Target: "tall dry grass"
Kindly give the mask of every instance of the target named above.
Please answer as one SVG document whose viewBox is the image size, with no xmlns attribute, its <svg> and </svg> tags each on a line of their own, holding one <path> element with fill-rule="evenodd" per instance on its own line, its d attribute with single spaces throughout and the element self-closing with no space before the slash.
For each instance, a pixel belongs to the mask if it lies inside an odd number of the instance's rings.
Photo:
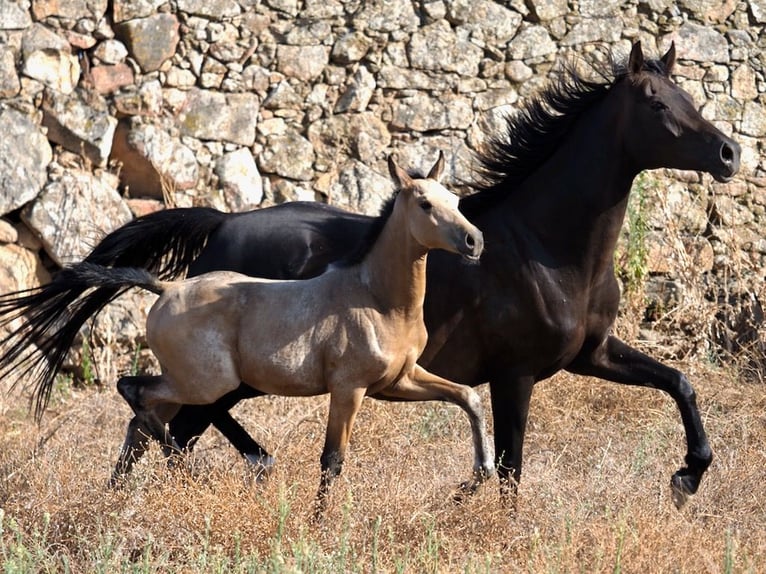
<svg viewBox="0 0 766 574">
<path fill-rule="evenodd" d="M 766 568 L 766 395 L 762 386 L 741 383 L 732 371 L 699 362 L 677 364 L 694 383 L 716 458 L 698 494 L 679 512 L 670 500 L 669 477 L 682 463 L 686 445 L 677 410 L 670 399 L 654 390 L 625 388 L 563 373 L 538 385 L 533 398 L 525 451 L 525 468 L 516 511 L 502 507 L 494 480 L 461 506 L 451 502 L 450 492 L 471 473 L 470 433 L 465 415 L 452 405 L 364 403 L 343 474 L 333 492 L 327 519 L 317 527 L 308 522 L 317 483 L 327 404 L 326 399 L 259 398 L 238 407 L 236 415 L 277 457 L 277 466 L 266 482 L 256 483 L 243 462 L 215 431 L 205 435 L 188 465 L 169 471 L 155 448 L 121 491 L 105 487 L 131 413 L 112 388 L 61 389 L 40 427 L 34 424 L 20 396 L 13 394 L 0 420 L 0 555 L 6 572 L 503 572 L 763 572 Z"/>
</svg>

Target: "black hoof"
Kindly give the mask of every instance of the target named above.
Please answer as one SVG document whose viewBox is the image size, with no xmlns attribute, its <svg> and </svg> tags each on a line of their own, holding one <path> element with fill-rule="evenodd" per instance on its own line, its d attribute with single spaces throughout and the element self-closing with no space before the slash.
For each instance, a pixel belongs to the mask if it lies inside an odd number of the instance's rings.
<svg viewBox="0 0 766 574">
<path fill-rule="evenodd" d="M 677 509 L 681 509 L 686 503 L 690 497 L 696 493 L 698 486 L 698 481 L 694 476 L 690 474 L 688 469 L 682 469 L 673 475 L 671 482 L 671 490 L 673 502 Z"/>
</svg>

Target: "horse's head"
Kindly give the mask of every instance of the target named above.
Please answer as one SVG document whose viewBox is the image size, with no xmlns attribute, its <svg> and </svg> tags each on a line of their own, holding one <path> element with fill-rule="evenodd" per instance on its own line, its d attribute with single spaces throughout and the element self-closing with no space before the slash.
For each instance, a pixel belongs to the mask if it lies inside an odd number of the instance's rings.
<svg viewBox="0 0 766 574">
<path fill-rule="evenodd" d="M 404 201 L 410 232 L 418 243 L 429 249 L 441 249 L 460 254 L 471 261 L 477 261 L 482 253 L 484 244 L 482 233 L 462 215 L 458 209 L 459 198 L 439 183 L 444 166 L 444 157 L 441 151 L 438 160 L 425 178 L 413 178 L 399 166 L 393 156 L 389 156 L 388 164 L 390 173 L 399 191 L 398 201 Z"/>
<path fill-rule="evenodd" d="M 640 42 L 636 42 L 633 46 L 627 65 L 626 75 L 620 83 L 620 90 L 615 90 L 623 99 L 620 120 L 625 129 L 626 150 L 633 159 L 638 170 L 663 167 L 709 172 L 717 181 L 727 182 L 737 173 L 740 163 L 740 146 L 703 117 L 695 106 L 691 96 L 672 81 L 670 75 L 676 59 L 675 47 L 672 43 L 666 54 L 658 61 L 645 61 Z"/>
</svg>

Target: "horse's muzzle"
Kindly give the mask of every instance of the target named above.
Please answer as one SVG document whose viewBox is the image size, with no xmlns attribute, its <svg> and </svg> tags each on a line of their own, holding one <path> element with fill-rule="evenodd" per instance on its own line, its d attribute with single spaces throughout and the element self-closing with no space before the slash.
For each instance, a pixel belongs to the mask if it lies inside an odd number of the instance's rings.
<svg viewBox="0 0 766 574">
<path fill-rule="evenodd" d="M 473 262 L 478 262 L 484 248 L 484 242 L 483 235 L 478 229 L 471 232 L 467 232 L 464 238 L 464 244 L 460 251 L 464 258 Z"/>
</svg>

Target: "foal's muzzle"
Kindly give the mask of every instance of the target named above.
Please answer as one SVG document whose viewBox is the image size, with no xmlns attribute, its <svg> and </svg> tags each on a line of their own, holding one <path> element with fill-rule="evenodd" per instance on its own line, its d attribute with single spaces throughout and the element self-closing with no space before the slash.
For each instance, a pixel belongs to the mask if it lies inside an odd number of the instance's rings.
<svg viewBox="0 0 766 574">
<path fill-rule="evenodd" d="M 461 254 L 468 260 L 474 262 L 478 262 L 484 247 L 484 243 L 483 234 L 478 230 L 467 232 L 464 237 L 464 244 L 461 249 Z"/>
</svg>

